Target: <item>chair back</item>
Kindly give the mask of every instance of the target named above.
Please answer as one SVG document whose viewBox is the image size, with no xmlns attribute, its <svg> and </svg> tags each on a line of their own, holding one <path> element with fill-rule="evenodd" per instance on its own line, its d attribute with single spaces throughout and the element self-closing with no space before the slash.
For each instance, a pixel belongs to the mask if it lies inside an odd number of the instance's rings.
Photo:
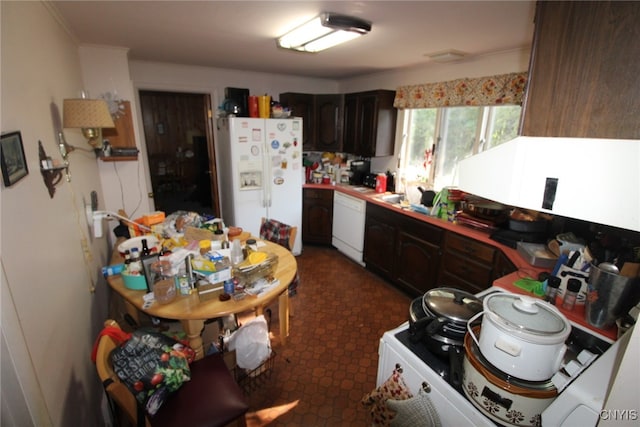
<svg viewBox="0 0 640 427">
<path fill-rule="evenodd" d="M 272 218 L 268 219 L 263 217 L 261 220 L 260 233 L 260 238 L 266 240 L 279 244 L 285 247 L 291 251 L 293 250 L 294 245 L 297 232 L 297 227 L 283 223 Z"/>
<path fill-rule="evenodd" d="M 120 379 L 114 371 L 110 356 L 112 351 L 118 344 L 110 335 L 102 335 L 99 339 L 97 348 L 96 359 L 96 367 L 98 375 L 108 396 L 116 405 L 120 410 L 123 417 L 133 426 L 137 426 L 138 405 L 134 396 Z M 107 320 L 104 326 L 109 326 L 120 327 L 115 320 Z M 145 418 L 145 426 L 150 427 L 149 420 Z"/>
</svg>

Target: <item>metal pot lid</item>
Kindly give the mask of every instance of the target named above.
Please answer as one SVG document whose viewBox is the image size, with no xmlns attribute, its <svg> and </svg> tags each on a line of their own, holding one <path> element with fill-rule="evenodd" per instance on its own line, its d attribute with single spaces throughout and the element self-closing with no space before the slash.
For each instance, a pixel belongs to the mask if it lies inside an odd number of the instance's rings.
<svg viewBox="0 0 640 427">
<path fill-rule="evenodd" d="M 423 308 L 426 313 L 431 313 L 435 316 L 445 318 L 453 322 L 457 322 L 466 324 L 469 319 L 478 313 L 482 311 L 483 307 L 482 303 L 475 295 L 459 289 L 442 287 L 432 289 L 425 293 L 423 297 Z"/>
<path fill-rule="evenodd" d="M 491 294 L 484 300 L 485 310 L 485 314 L 494 314 L 491 318 L 505 328 L 517 332 L 543 336 L 555 336 L 568 334 L 570 330 L 570 326 L 566 318 L 551 305 L 541 300 L 526 296 L 520 295 L 514 295 L 503 293 Z"/>
</svg>

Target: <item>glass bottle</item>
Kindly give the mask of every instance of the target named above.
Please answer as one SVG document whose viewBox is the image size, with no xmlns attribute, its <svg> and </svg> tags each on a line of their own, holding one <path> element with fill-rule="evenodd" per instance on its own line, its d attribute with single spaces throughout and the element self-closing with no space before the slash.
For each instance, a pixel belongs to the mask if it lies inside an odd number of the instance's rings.
<svg viewBox="0 0 640 427">
<path fill-rule="evenodd" d="M 142 248 L 141 252 L 141 256 L 146 256 L 150 254 L 150 251 L 148 245 L 147 239 L 142 239 L 141 242 Z"/>
</svg>

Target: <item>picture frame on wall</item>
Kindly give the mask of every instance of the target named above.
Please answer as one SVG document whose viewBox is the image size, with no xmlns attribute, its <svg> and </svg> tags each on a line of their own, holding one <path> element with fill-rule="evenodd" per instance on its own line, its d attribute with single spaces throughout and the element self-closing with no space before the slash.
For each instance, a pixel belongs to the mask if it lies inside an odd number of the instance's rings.
<svg viewBox="0 0 640 427">
<path fill-rule="evenodd" d="M 5 187 L 13 185 L 28 174 L 28 168 L 25 156 L 22 138 L 20 131 L 15 131 L 2 134 L 0 137 L 0 164 L 2 172 L 3 180 Z"/>
</svg>

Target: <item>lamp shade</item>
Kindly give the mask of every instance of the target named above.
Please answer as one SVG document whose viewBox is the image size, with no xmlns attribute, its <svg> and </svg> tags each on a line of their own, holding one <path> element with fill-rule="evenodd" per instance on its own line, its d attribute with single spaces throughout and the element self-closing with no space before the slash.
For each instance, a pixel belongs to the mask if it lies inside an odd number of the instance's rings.
<svg viewBox="0 0 640 427">
<path fill-rule="evenodd" d="M 110 113 L 107 103 L 103 100 L 99 99 L 65 99 L 63 102 L 63 124 L 64 128 L 113 128 L 115 125 Z"/>
</svg>

